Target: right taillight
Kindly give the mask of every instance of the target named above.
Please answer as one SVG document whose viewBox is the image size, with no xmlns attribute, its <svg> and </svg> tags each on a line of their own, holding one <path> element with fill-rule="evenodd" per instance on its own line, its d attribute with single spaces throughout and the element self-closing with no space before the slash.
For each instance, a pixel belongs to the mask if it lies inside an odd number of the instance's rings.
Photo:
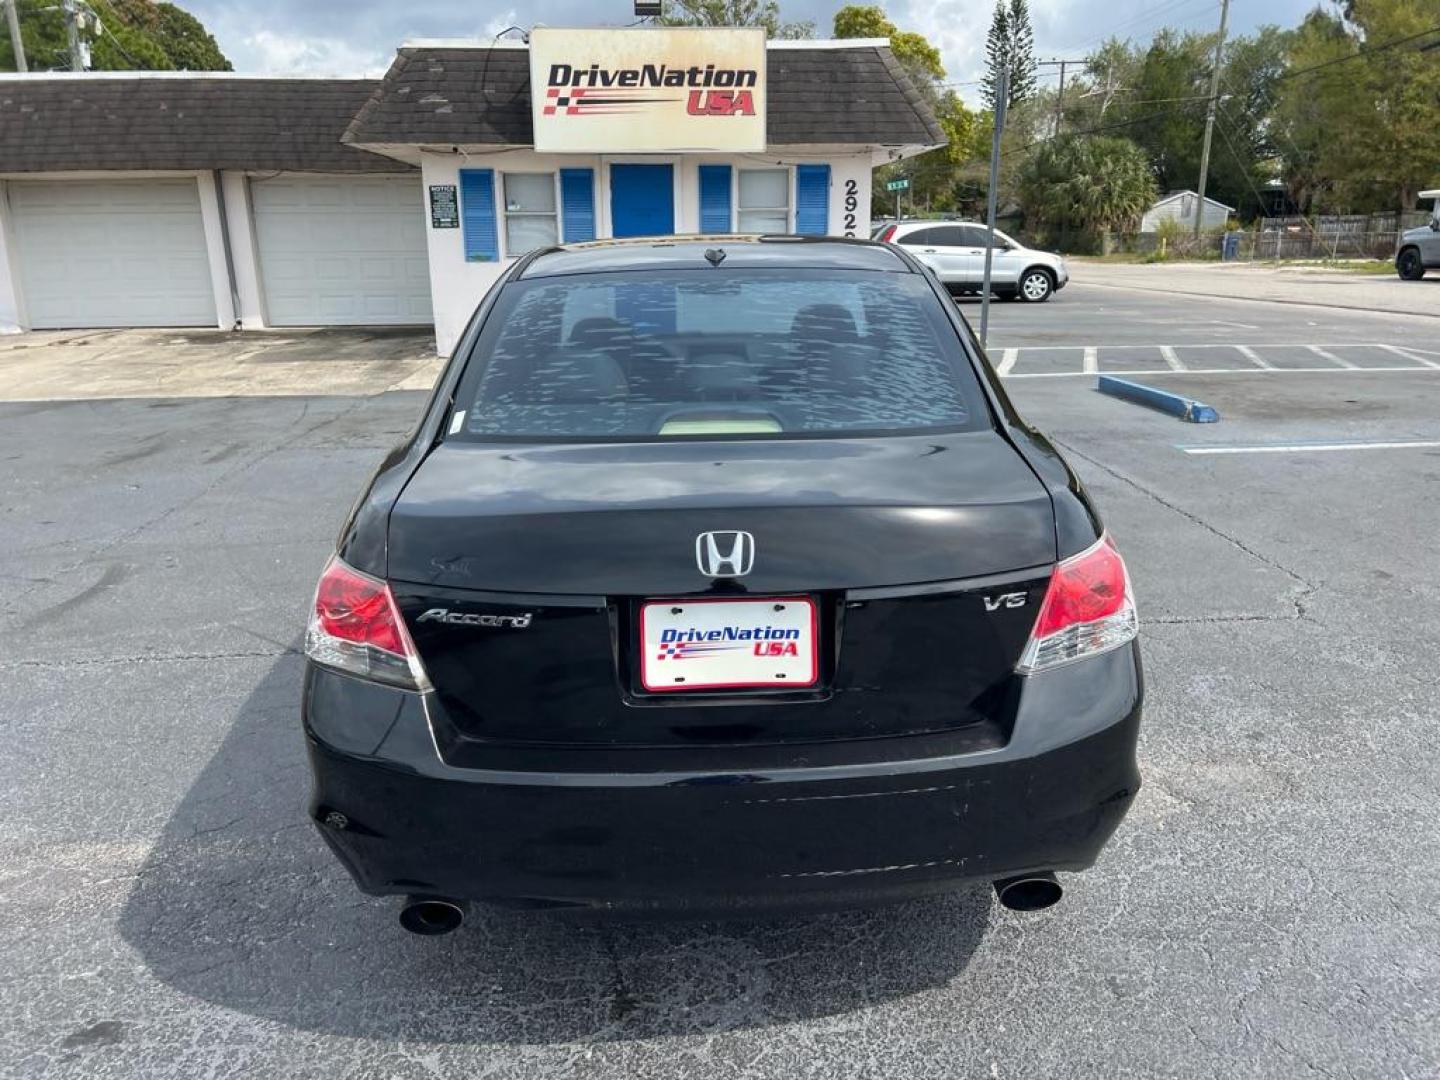
<svg viewBox="0 0 1440 1080">
<path fill-rule="evenodd" d="M 1038 616 L 1016 669 L 1022 673 L 1031 673 L 1113 649 L 1134 640 L 1138 632 L 1138 623 L 1129 576 L 1123 561 L 1107 533 L 1089 549 L 1056 564 Z"/>
</svg>

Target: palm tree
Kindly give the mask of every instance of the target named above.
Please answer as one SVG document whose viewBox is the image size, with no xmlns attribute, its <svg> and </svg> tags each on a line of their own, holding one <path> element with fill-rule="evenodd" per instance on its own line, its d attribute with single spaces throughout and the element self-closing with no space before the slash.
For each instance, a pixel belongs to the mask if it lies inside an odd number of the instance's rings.
<svg viewBox="0 0 1440 1080">
<path fill-rule="evenodd" d="M 1157 195 L 1157 186 L 1146 155 L 1136 144 L 1120 137 L 1067 137 L 1044 143 L 1021 169 L 1019 180 L 1019 199 L 1028 221 L 1046 228 L 1078 229 L 1098 233 L 1133 231 Z"/>
</svg>

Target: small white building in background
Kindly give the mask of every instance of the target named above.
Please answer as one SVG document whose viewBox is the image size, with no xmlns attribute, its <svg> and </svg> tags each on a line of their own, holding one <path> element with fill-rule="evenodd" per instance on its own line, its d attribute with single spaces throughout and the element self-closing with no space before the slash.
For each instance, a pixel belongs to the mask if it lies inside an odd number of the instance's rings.
<svg viewBox="0 0 1440 1080">
<path fill-rule="evenodd" d="M 1152 205 L 1143 216 L 1139 232 L 1144 233 L 1158 232 L 1162 221 L 1175 221 L 1193 230 L 1199 197 L 1194 190 L 1182 190 L 1167 194 Z M 1237 209 L 1206 196 L 1201 221 L 1201 229 L 1222 228 L 1235 213 Z"/>
<path fill-rule="evenodd" d="M 536 30 L 532 43 L 418 42 L 401 48 L 384 80 L 259 78 L 220 73 L 102 73 L 0 75 L 0 326 L 24 329 L 135 326 L 207 326 L 231 329 L 325 325 L 434 324 L 438 352 L 447 355 L 483 293 L 515 258 L 547 244 L 624 236 L 757 232 L 867 236 L 872 168 L 943 144 L 945 134 L 882 40 L 766 42 L 757 30 Z"/>
</svg>

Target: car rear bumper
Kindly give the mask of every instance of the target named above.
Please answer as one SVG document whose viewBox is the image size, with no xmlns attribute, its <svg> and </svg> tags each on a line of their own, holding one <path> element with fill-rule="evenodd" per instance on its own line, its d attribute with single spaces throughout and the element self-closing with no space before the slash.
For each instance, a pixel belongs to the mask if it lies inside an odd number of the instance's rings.
<svg viewBox="0 0 1440 1080">
<path fill-rule="evenodd" d="M 711 913 L 856 904 L 915 896 L 1029 871 L 1082 869 L 1092 864 L 1140 787 L 1135 755 L 1142 696 L 1138 649 L 1130 646 L 1024 680 L 1014 727 L 1003 747 L 945 756 L 907 757 L 907 739 L 872 740 L 850 764 L 704 772 L 643 771 L 645 750 L 634 751 L 636 771 L 524 772 L 452 767 L 440 760 L 421 698 L 312 667 L 306 682 L 305 718 L 315 782 L 311 811 L 321 833 L 363 891 L 374 894 L 422 893 L 524 906 Z M 342 679 L 348 701 L 361 694 L 386 702 L 388 728 L 336 712 L 326 686 Z"/>
</svg>

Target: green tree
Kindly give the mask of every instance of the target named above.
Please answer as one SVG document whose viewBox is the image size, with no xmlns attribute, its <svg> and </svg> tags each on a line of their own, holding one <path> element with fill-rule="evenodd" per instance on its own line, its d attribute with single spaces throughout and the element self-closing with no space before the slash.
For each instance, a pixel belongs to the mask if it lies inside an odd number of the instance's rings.
<svg viewBox="0 0 1440 1080">
<path fill-rule="evenodd" d="M 942 210 L 953 209 L 957 204 L 957 170 L 974 155 L 979 126 L 979 115 L 968 109 L 957 94 L 943 86 L 945 71 L 939 50 L 921 34 L 900 30 L 877 5 L 850 4 L 838 10 L 832 23 L 835 38 L 889 38 L 892 53 L 914 86 L 931 107 L 948 140 L 945 146 L 908 160 L 874 170 L 873 193 L 879 208 L 893 203 L 893 195 L 884 189 L 889 180 L 904 176 L 912 182 L 907 199 L 915 205 Z"/>
<path fill-rule="evenodd" d="M 82 38 L 90 46 L 92 70 L 231 70 L 231 65 L 203 25 L 191 15 L 172 4 L 150 0 L 88 0 L 80 6 L 85 17 Z M 19 0 L 18 12 L 22 38 L 31 70 L 69 70 L 70 62 L 64 18 L 59 5 L 51 0 Z M 15 61 L 8 34 L 0 33 L 0 70 L 15 71 Z"/>
<path fill-rule="evenodd" d="M 1007 21 L 1010 38 L 1009 61 L 1010 103 L 1027 100 L 1034 94 L 1037 80 L 1037 70 L 1034 54 L 1034 41 L 1027 0 L 1010 0 L 1009 16 Z"/>
<path fill-rule="evenodd" d="M 197 18 L 172 3 L 161 2 L 156 5 L 158 19 L 153 31 L 154 38 L 177 69 L 201 71 L 210 70 L 232 70 L 231 64 L 221 51 L 214 37 Z"/>
<path fill-rule="evenodd" d="M 1109 39 L 1087 59 L 1085 71 L 1066 88 L 1063 126 L 1067 131 L 1122 135 L 1144 148 L 1162 190 L 1192 189 L 1197 185 L 1214 43 L 1213 35 L 1183 34 L 1169 29 L 1158 32 L 1147 46 Z M 1206 193 L 1247 213 L 1258 209 L 1260 188 L 1277 172 L 1277 152 L 1270 120 L 1277 82 L 1284 71 L 1289 32 L 1266 26 L 1252 35 L 1230 38 L 1223 52 L 1219 103 Z"/>
<path fill-rule="evenodd" d="M 1381 209 L 1412 209 L 1420 189 L 1433 184 L 1440 169 L 1440 61 L 1434 51 L 1421 51 L 1432 37 L 1390 46 L 1440 24 L 1440 0 L 1353 0 L 1345 6 L 1343 18 L 1321 12 L 1311 13 L 1296 33 L 1289 53 L 1290 69 L 1279 82 L 1275 114 L 1286 180 L 1293 194 L 1307 194 L 1316 208 L 1354 212 Z"/>
<path fill-rule="evenodd" d="M 665 13 L 659 21 L 662 25 L 679 26 L 736 26 L 763 27 L 768 37 L 779 39 L 803 39 L 813 37 L 814 28 L 811 22 L 782 22 L 778 0 L 667 0 Z"/>
<path fill-rule="evenodd" d="M 833 20 L 833 36 L 842 39 L 885 37 L 889 39 L 892 53 L 904 69 L 911 81 L 933 107 L 938 107 L 941 99 L 941 82 L 946 76 L 939 50 L 922 35 L 914 32 L 901 31 L 877 5 L 852 5 L 839 8 Z"/>
<path fill-rule="evenodd" d="M 1287 70 L 1320 67 L 1313 75 L 1300 75 L 1280 83 L 1276 97 L 1273 120 L 1277 143 L 1282 147 L 1282 177 L 1288 199 L 1303 210 L 1323 208 L 1334 199 L 1345 198 L 1334 191 L 1339 174 L 1349 170 L 1342 158 L 1353 151 L 1340 149 L 1337 142 L 1350 134 L 1332 129 L 1335 122 L 1349 122 L 1353 105 L 1347 85 L 1325 73 L 1354 63 L 1355 45 L 1341 19 L 1318 8 L 1312 11 L 1292 35 L 1287 56 Z"/>
<path fill-rule="evenodd" d="M 1129 139 L 1099 136 L 1066 136 L 1043 143 L 1021 168 L 1018 179 L 1018 197 L 1028 225 L 1063 234 L 1075 231 L 1097 234 L 1134 231 L 1158 192 L 1145 151 Z"/>
<path fill-rule="evenodd" d="M 996 105 L 999 76 L 1002 69 L 1008 65 L 1007 107 L 1032 97 L 1036 87 L 1036 65 L 1033 53 L 1033 31 L 1031 27 L 1027 0 L 997 0 L 986 42 L 986 69 L 982 82 L 982 96 L 987 107 L 993 111 Z"/>
</svg>

